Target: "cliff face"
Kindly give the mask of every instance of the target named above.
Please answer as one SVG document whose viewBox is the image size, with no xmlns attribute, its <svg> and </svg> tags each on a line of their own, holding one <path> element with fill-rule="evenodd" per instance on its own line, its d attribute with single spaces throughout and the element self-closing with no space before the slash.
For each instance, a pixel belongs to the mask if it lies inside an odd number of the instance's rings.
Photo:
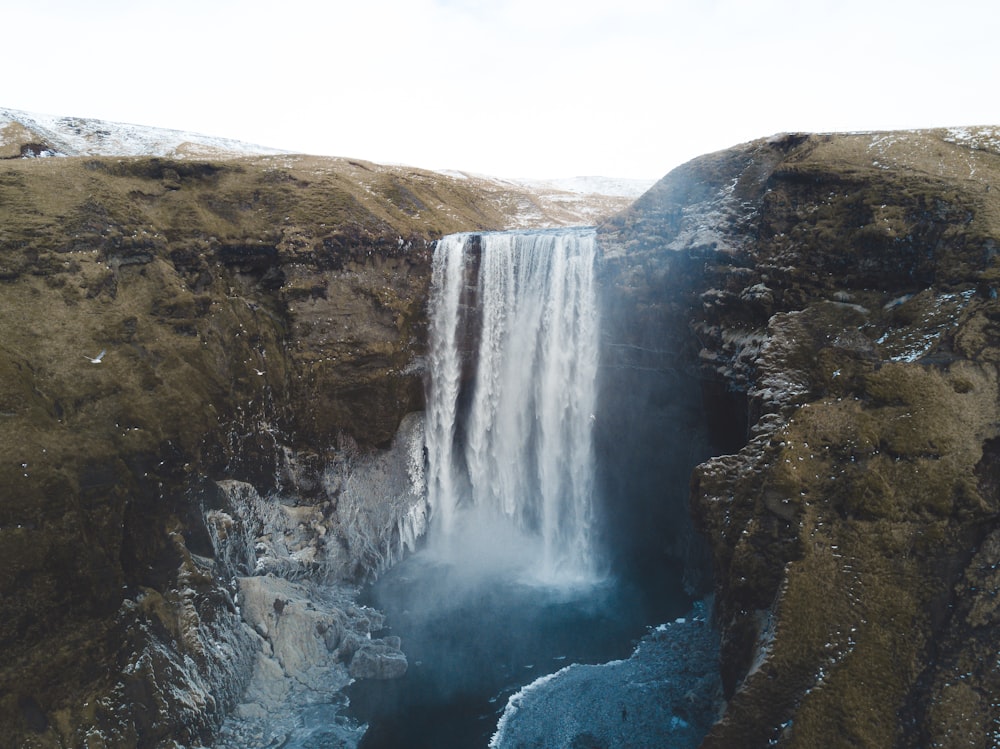
<svg viewBox="0 0 1000 749">
<path fill-rule="evenodd" d="M 785 135 L 697 159 L 670 174 L 601 233 L 612 280 L 635 314 L 669 332 L 682 365 L 699 374 L 706 397 L 705 419 L 722 439 L 747 426 L 732 452 L 703 462 L 693 473 L 691 503 L 695 524 L 711 548 L 726 709 L 704 743 L 705 747 L 986 745 L 998 719 L 996 653 L 998 534 L 997 452 L 1000 418 L 997 377 L 1000 199 L 991 184 L 1000 173 L 1000 139 L 992 129 L 820 136 Z"/>
<path fill-rule="evenodd" d="M 446 232 L 502 227 L 511 221 L 504 198 L 482 193 L 467 180 L 343 160 L 284 156 L 212 162 L 130 159 L 63 158 L 0 161 L 0 436 L 0 567 L 0 728 L 17 746 L 155 746 L 161 741 L 206 742 L 243 689 L 261 644 L 240 617 L 236 577 L 262 571 L 353 581 L 371 572 L 399 542 L 397 519 L 364 508 L 344 482 L 372 450 L 389 445 L 405 413 L 420 408 L 430 240 Z"/>
</svg>

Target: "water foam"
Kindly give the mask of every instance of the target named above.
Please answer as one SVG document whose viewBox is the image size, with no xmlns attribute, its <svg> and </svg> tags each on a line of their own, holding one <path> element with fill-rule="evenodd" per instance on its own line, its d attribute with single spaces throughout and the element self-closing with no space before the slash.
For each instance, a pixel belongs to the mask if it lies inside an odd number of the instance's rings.
<svg viewBox="0 0 1000 749">
<path fill-rule="evenodd" d="M 451 235 L 440 241 L 434 256 L 426 445 L 428 457 L 427 487 L 435 525 L 431 542 L 455 551 L 475 537 L 475 557 L 495 555 L 482 546 L 493 536 L 502 547 L 519 546 L 515 553 L 539 581 L 564 582 L 593 579 L 598 572 L 594 527 L 593 414 L 595 410 L 599 333 L 594 271 L 596 250 L 594 230 L 572 230 Z"/>
</svg>

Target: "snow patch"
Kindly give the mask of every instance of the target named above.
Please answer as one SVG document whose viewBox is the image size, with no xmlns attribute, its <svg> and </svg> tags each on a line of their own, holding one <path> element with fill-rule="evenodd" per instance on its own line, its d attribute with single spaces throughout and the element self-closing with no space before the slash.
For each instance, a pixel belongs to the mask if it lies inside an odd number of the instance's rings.
<svg viewBox="0 0 1000 749">
<path fill-rule="evenodd" d="M 956 319 L 974 297 L 976 291 L 972 289 L 961 292 L 935 294 L 931 300 L 923 305 L 921 318 L 904 327 L 887 329 L 875 342 L 885 348 L 891 361 L 914 363 L 929 353 L 945 332 L 953 327 Z M 892 309 L 909 303 L 914 304 L 922 301 L 923 294 L 917 297 L 907 296 L 892 300 L 885 305 L 885 309 Z"/>
<path fill-rule="evenodd" d="M 576 195 L 598 195 L 637 198 L 648 190 L 658 180 L 654 179 L 629 179 L 599 176 L 579 176 L 570 178 L 548 179 L 516 179 L 512 181 L 534 190 L 543 189 L 557 190 Z"/>
<path fill-rule="evenodd" d="M 209 136 L 191 132 L 91 119 L 32 113 L 0 107 L 0 148 L 11 145 L 14 137 L 23 140 L 26 130 L 34 139 L 43 143 L 46 147 L 39 151 L 31 150 L 28 155 L 35 157 L 54 156 L 152 156 L 176 158 L 217 158 L 282 154 L 288 151 L 251 144 L 228 138 Z"/>
</svg>

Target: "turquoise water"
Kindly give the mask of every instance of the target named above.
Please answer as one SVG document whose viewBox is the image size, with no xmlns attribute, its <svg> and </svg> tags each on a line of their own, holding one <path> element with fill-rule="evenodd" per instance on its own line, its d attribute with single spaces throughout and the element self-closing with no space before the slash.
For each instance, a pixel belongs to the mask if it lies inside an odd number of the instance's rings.
<svg viewBox="0 0 1000 749">
<path fill-rule="evenodd" d="M 406 676 L 398 681 L 361 681 L 349 688 L 349 716 L 370 726 L 360 746 L 364 749 L 437 749 L 486 747 L 509 696 L 528 683 L 573 663 L 597 663 L 628 657 L 636 641 L 653 625 L 684 614 L 692 604 L 681 588 L 679 570 L 665 569 L 661 580 L 610 579 L 588 587 L 553 588 L 521 583 L 513 576 L 467 575 L 468 570 L 439 563 L 419 554 L 398 565 L 366 593 L 366 602 L 386 612 L 390 632 L 401 637 L 410 665 Z"/>
</svg>

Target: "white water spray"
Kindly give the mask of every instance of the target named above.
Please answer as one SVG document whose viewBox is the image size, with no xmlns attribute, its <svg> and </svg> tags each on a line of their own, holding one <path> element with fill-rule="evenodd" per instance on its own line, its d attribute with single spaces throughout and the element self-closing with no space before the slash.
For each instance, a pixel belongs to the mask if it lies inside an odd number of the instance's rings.
<svg viewBox="0 0 1000 749">
<path fill-rule="evenodd" d="M 593 229 L 447 236 L 439 242 L 434 258 L 431 305 L 430 375 L 426 437 L 429 499 L 438 540 L 446 544 L 474 532 L 471 518 L 487 521 L 486 537 L 526 545 L 514 551 L 523 557 L 526 548 L 538 547 L 537 559 L 522 559 L 537 577 L 550 582 L 590 580 L 598 573 L 594 545 L 594 484 L 592 435 L 598 360 L 598 322 L 594 276 L 596 247 Z M 480 241 L 478 280 L 468 278 L 476 263 L 470 253 L 476 235 Z M 463 363 L 463 344 L 478 333 L 478 351 L 464 351 L 475 361 Z M 513 541 L 508 534 L 511 527 L 518 532 Z M 477 554 L 488 553 L 479 545 Z"/>
</svg>

